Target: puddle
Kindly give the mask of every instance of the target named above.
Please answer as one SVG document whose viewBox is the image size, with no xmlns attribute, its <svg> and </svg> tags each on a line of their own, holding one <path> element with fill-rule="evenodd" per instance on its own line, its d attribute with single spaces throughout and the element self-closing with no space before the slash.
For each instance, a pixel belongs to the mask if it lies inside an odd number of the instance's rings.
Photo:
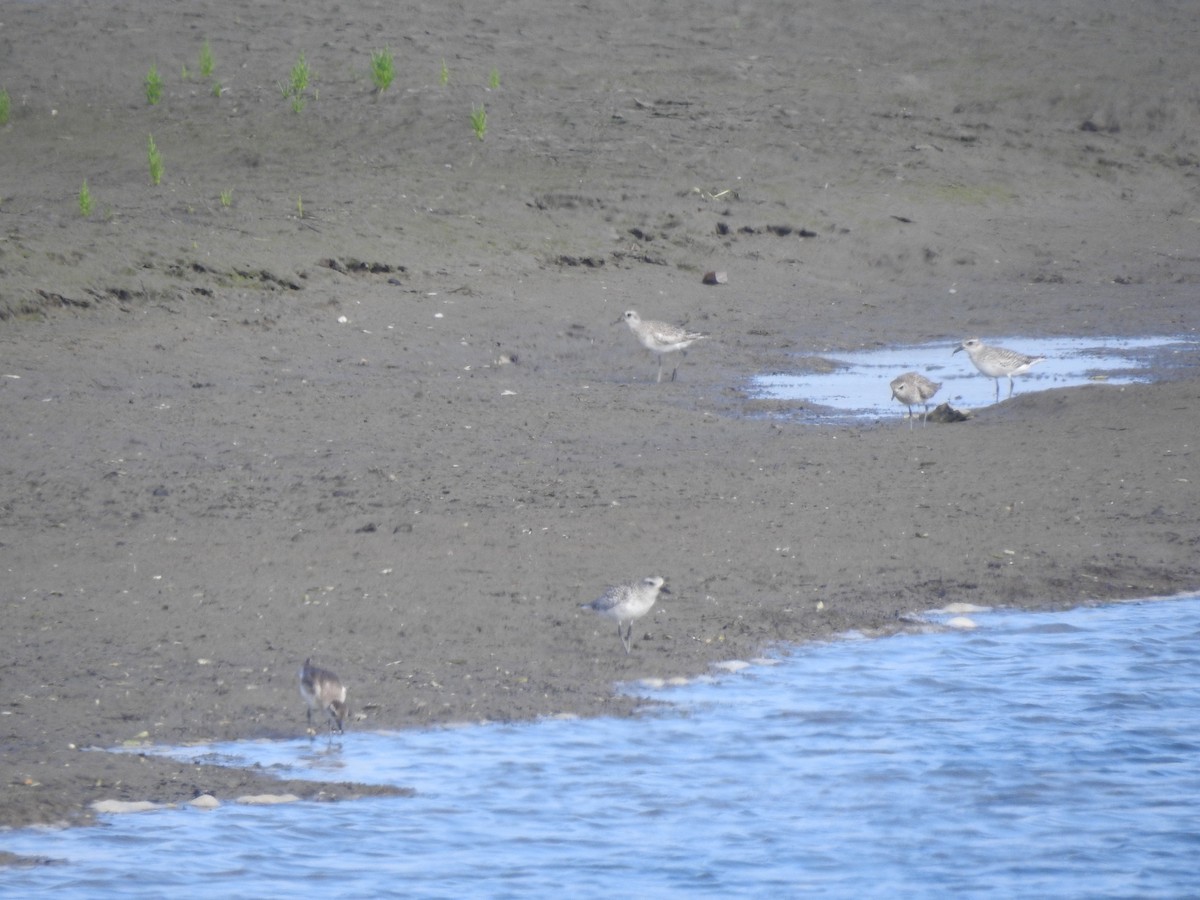
<svg viewBox="0 0 1200 900">
<path fill-rule="evenodd" d="M 952 356 L 956 342 L 941 342 L 813 358 L 808 371 L 757 376 L 750 383 L 754 399 L 801 401 L 816 409 L 806 408 L 804 414 L 832 418 L 903 417 L 907 408 L 891 398 L 890 380 L 907 371 L 917 371 L 943 386 L 931 402 L 930 409 L 944 401 L 959 409 L 981 408 L 995 403 L 995 382 L 977 372 L 965 351 Z M 1162 366 L 1182 364 L 1184 354 L 1194 353 L 1200 344 L 1181 337 L 1099 338 L 1025 338 L 1027 337 L 984 338 L 986 344 L 1010 348 L 1026 355 L 1046 357 L 1027 374 L 1016 377 L 1014 396 L 1033 391 L 1095 383 L 1122 384 L 1154 381 Z M 1007 399 L 1008 379 L 1000 379 L 1000 400 Z"/>
</svg>

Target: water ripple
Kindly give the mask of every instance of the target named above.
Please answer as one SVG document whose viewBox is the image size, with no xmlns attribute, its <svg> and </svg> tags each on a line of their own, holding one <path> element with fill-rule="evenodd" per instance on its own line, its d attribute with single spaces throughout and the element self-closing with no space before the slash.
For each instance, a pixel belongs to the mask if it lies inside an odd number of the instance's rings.
<svg viewBox="0 0 1200 900">
<path fill-rule="evenodd" d="M 103 828 L 10 832 L 0 840 L 7 851 L 66 859 L 68 864 L 6 871 L 5 888 L 17 897 L 48 891 L 67 896 L 266 896 L 304 886 L 325 896 L 513 897 L 569 891 L 575 896 L 967 896 L 1175 897 L 1200 894 L 1195 798 L 1200 794 L 1200 597 L 1045 614 L 975 613 L 980 628 L 805 646 L 770 665 L 680 686 L 636 689 L 657 701 L 644 714 L 625 720 L 564 720 L 392 733 L 352 733 L 331 752 L 308 741 L 250 742 L 168 750 L 177 757 L 277 767 L 283 775 L 393 783 L 417 788 L 416 797 L 263 807 L 227 804 L 213 813 L 185 809 L 109 818 Z"/>
</svg>

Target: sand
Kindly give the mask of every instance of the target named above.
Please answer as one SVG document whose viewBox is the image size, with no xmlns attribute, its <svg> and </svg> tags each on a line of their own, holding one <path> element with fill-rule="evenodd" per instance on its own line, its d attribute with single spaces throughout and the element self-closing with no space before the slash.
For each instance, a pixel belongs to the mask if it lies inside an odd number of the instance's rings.
<svg viewBox="0 0 1200 900">
<path fill-rule="evenodd" d="M 350 687 L 349 732 L 563 715 L 629 715 L 636 704 L 614 682 L 683 675 L 850 630 L 888 634 L 909 614 L 953 602 L 1049 609 L 1200 588 L 1196 442 L 1200 395 L 1195 348 L 1162 360 L 1155 384 L 1018 391 L 964 422 L 909 430 L 903 417 L 833 424 L 804 404 L 754 399 L 754 375 L 827 366 L 840 352 L 943 340 L 948 354 L 964 337 L 1197 335 L 1200 172 L 1193 11 L 1188 4 L 1010 3 L 967 9 L 947 2 L 661 3 L 333 4 L 254 4 L 8 3 L 0 15 L 0 82 L 12 104 L 0 137 L 0 406 L 4 659 L 0 666 L 0 825 L 87 821 L 96 799 L 171 801 L 261 793 L 354 796 L 366 788 L 275 781 L 262 772 L 178 763 L 136 751 L 140 746 L 304 735 L 296 672 L 305 657 L 337 672 Z M 636 624 L 627 656 L 608 621 L 578 608 L 613 582 L 661 574 L 672 592 Z M 619 318 L 627 308 L 705 333 L 668 383 Z M 302 51 L 314 75 L 298 113 L 279 88 Z M 371 49 L 394 50 L 396 82 L 377 95 L 368 76 Z M 161 102 L 149 105 L 142 80 L 153 63 L 164 81 Z M 163 178 L 150 183 L 147 136 L 162 153 Z M 198 53 L 207 38 L 216 67 L 201 78 Z M 479 141 L 469 115 L 482 104 L 488 129 Z M 85 219 L 77 199 L 85 178 L 94 206 Z"/>
</svg>

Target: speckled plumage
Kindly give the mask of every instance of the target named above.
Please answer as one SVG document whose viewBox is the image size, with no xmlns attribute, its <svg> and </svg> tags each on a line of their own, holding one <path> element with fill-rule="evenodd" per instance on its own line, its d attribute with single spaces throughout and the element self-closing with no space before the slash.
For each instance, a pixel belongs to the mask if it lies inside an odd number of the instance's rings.
<svg viewBox="0 0 1200 900">
<path fill-rule="evenodd" d="M 646 577 L 640 581 L 611 586 L 597 599 L 581 605 L 581 609 L 589 609 L 603 616 L 616 620 L 618 634 L 628 655 L 631 651 L 630 639 L 633 621 L 649 612 L 656 602 L 659 593 L 671 594 L 665 586 L 663 577 Z M 628 621 L 628 625 L 623 634 L 621 625 Z"/>
<path fill-rule="evenodd" d="M 645 348 L 657 355 L 659 364 L 657 381 L 661 383 L 663 367 L 663 355 L 670 352 L 679 351 L 684 355 L 691 344 L 708 336 L 701 333 L 691 332 L 681 327 L 658 321 L 643 321 L 635 310 L 627 310 L 622 317 Z M 677 369 L 672 370 L 671 381 L 675 379 Z"/>
<path fill-rule="evenodd" d="M 313 666 L 307 658 L 299 673 L 300 692 L 307 705 L 307 717 L 311 731 L 311 718 L 314 711 L 320 710 L 326 713 L 329 719 L 330 735 L 335 728 L 339 734 L 343 733 L 344 721 L 347 711 L 346 699 L 347 695 L 346 688 L 335 674 L 325 669 Z"/>
<path fill-rule="evenodd" d="M 923 405 L 925 410 L 925 417 L 923 423 L 927 420 L 929 399 L 933 397 L 941 387 L 941 383 L 936 383 L 916 372 L 907 372 L 893 379 L 890 383 L 893 398 L 904 404 L 908 407 L 910 431 L 912 427 L 912 407 L 919 403 Z"/>
<path fill-rule="evenodd" d="M 1044 361 L 1045 357 L 1031 357 L 1006 348 L 985 345 L 977 338 L 970 338 L 962 342 L 953 352 L 966 351 L 979 372 L 995 380 L 995 398 L 999 401 L 999 377 L 1007 377 L 1010 384 L 1009 398 L 1014 390 L 1013 376 L 1026 373 L 1035 364 Z"/>
</svg>

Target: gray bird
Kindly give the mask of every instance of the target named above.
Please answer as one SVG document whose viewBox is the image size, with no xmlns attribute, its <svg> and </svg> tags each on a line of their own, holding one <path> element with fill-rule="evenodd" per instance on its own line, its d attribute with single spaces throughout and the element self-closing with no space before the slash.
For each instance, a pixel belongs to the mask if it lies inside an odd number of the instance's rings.
<svg viewBox="0 0 1200 900">
<path fill-rule="evenodd" d="M 1007 377 L 1010 384 L 1009 398 L 1013 395 L 1014 385 L 1012 376 L 1026 373 L 1036 364 L 1044 361 L 1045 357 L 1031 357 L 1006 348 L 985 345 L 977 338 L 970 338 L 962 342 L 951 354 L 966 350 L 977 370 L 986 376 L 995 380 L 995 399 L 999 401 L 999 377 Z"/>
<path fill-rule="evenodd" d="M 310 732 L 313 711 L 322 711 L 327 714 L 329 721 L 330 737 L 335 727 L 338 734 L 343 734 L 344 722 L 347 712 L 347 690 L 336 675 L 331 671 L 311 665 L 311 660 L 306 659 L 299 673 L 299 682 L 300 692 L 307 705 L 307 718 Z"/>
<path fill-rule="evenodd" d="M 633 621 L 649 612 L 656 602 L 659 593 L 668 594 L 672 593 L 664 585 L 663 577 L 645 577 L 640 581 L 612 586 L 607 589 L 604 594 L 595 600 L 581 605 L 581 609 L 589 609 L 603 616 L 613 619 L 617 622 L 617 632 L 628 656 L 631 651 L 630 641 Z M 622 626 L 625 622 L 629 623 L 623 633 Z"/>
<path fill-rule="evenodd" d="M 941 383 L 936 383 L 916 372 L 907 372 L 892 380 L 890 385 L 893 398 L 900 402 L 908 407 L 910 430 L 912 429 L 912 407 L 919 403 L 924 406 L 925 412 L 923 419 L 923 425 L 927 422 L 929 399 L 933 397 L 941 387 Z"/>
<path fill-rule="evenodd" d="M 644 346 L 658 357 L 659 368 L 657 382 L 661 383 L 663 371 L 663 355 L 670 352 L 679 351 L 686 357 L 686 350 L 694 342 L 704 339 L 707 335 L 688 331 L 681 327 L 657 321 L 643 321 L 636 311 L 629 310 L 623 313 L 623 319 Z M 675 380 L 677 368 L 673 368 L 671 381 Z"/>
</svg>

